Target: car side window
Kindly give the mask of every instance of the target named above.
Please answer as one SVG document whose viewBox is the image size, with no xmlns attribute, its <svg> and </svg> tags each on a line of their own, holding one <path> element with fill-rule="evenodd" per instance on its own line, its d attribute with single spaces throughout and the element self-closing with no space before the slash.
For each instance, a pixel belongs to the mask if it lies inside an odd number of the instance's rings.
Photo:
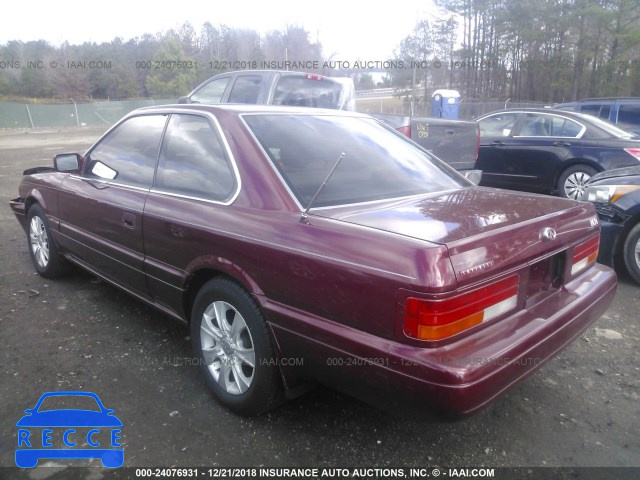
<svg viewBox="0 0 640 480">
<path fill-rule="evenodd" d="M 216 104 L 220 103 L 230 79 L 230 77 L 226 77 L 218 79 L 209 82 L 191 96 L 191 103 Z"/>
<path fill-rule="evenodd" d="M 183 115 L 173 114 L 170 119 L 161 152 L 155 183 L 157 190 L 193 197 L 223 202 L 230 199 L 236 188 L 236 179 L 232 165 L 221 140 L 218 134 L 206 118 L 194 115 Z"/>
<path fill-rule="evenodd" d="M 484 118 L 478 122 L 481 136 L 498 137 L 506 137 L 510 136 L 516 123 L 518 117 L 516 113 L 501 113 Z"/>
<path fill-rule="evenodd" d="M 600 112 L 602 108 L 603 104 L 588 104 L 586 105 L 582 105 L 580 109 L 581 114 L 582 113 L 587 114 L 595 116 L 600 116 Z"/>
<path fill-rule="evenodd" d="M 89 160 L 85 172 L 85 176 L 113 181 L 119 183 L 146 188 L 150 188 L 153 182 L 153 176 L 163 131 L 166 123 L 167 115 L 146 115 L 133 117 L 125 121 L 108 134 L 89 154 Z"/>
<path fill-rule="evenodd" d="M 254 104 L 257 102 L 260 92 L 263 77 L 258 75 L 239 75 L 234 84 L 229 97 L 229 103 L 241 103 Z"/>
<path fill-rule="evenodd" d="M 519 136 L 532 137 L 546 137 L 552 135 L 552 121 L 553 117 L 547 115 L 527 114 L 524 119 L 524 122 L 517 135 Z"/>
<path fill-rule="evenodd" d="M 640 124 L 640 104 L 620 104 L 618 112 L 618 118 L 617 122 L 620 127 L 625 128 L 637 128 Z"/>
</svg>

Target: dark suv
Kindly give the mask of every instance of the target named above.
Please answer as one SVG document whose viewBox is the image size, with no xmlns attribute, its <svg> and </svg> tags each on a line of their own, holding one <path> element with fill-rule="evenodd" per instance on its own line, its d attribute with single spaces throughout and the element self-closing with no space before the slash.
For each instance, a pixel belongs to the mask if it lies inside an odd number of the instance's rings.
<svg viewBox="0 0 640 480">
<path fill-rule="evenodd" d="M 576 111 L 598 117 L 616 124 L 621 128 L 636 134 L 640 134 L 640 98 L 636 97 L 612 98 L 594 98 L 586 99 L 574 102 L 558 104 L 553 107 L 557 109 L 571 111 Z"/>
</svg>

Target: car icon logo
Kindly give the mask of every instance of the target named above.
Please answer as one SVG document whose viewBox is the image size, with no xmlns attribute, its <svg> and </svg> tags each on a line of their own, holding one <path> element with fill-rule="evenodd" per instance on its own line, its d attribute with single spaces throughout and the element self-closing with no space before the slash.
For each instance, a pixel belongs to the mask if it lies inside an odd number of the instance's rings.
<svg viewBox="0 0 640 480">
<path fill-rule="evenodd" d="M 25 410 L 26 414 L 15 424 L 18 428 L 18 446 L 15 452 L 15 461 L 17 466 L 23 468 L 34 468 L 40 459 L 86 459 L 99 458 L 105 468 L 120 468 L 124 462 L 124 450 L 120 442 L 122 422 L 114 415 L 114 410 L 105 408 L 96 393 L 76 391 L 45 392 L 40 398 L 34 408 Z"/>
<path fill-rule="evenodd" d="M 556 232 L 553 228 L 547 227 L 540 232 L 540 238 L 541 238 L 548 241 L 556 240 L 554 239 L 558 236 Z"/>
</svg>

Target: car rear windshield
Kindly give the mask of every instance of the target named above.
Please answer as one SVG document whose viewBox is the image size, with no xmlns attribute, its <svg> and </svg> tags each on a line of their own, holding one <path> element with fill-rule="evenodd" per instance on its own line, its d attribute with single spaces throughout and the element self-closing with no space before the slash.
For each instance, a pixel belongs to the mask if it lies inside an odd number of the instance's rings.
<svg viewBox="0 0 640 480">
<path fill-rule="evenodd" d="M 457 188 L 470 185 L 463 177 L 442 162 L 432 159 L 427 153 L 399 134 L 381 125 L 373 119 L 361 117 L 329 116 L 294 114 L 262 114 L 243 116 L 245 121 L 292 192 L 305 209 L 343 152 L 344 157 L 314 202 L 313 207 L 341 205 L 409 196 Z"/>
<path fill-rule="evenodd" d="M 350 98 L 354 93 L 349 91 L 348 85 L 325 77 L 318 76 L 296 75 L 284 75 L 278 80 L 275 91 L 273 101 L 273 105 L 285 105 L 335 109 L 340 110 L 349 110 Z"/>
</svg>

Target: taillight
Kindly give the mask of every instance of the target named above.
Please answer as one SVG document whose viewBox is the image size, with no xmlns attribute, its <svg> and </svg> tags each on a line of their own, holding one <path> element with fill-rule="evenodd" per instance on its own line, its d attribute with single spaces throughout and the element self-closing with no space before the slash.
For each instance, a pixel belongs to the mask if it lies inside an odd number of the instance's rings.
<svg viewBox="0 0 640 480">
<path fill-rule="evenodd" d="M 637 160 L 640 160 L 640 148 L 624 148 L 625 151 L 631 155 Z"/>
<path fill-rule="evenodd" d="M 571 274 L 574 275 L 583 270 L 588 266 L 596 261 L 598 255 L 599 243 L 599 235 L 583 243 L 578 245 L 574 249 L 573 257 L 572 259 Z"/>
<path fill-rule="evenodd" d="M 404 332 L 410 337 L 422 340 L 439 340 L 447 338 L 516 308 L 519 283 L 519 278 L 516 274 L 505 279 L 465 294 L 442 300 L 434 300 L 411 297 L 406 300 L 404 323 Z"/>
<path fill-rule="evenodd" d="M 475 159 L 477 161 L 479 154 L 479 150 L 481 141 L 480 132 L 479 126 L 477 126 L 476 144 Z"/>
<path fill-rule="evenodd" d="M 410 126 L 401 126 L 403 127 L 398 127 L 396 130 L 406 136 L 410 138 L 411 138 L 411 130 Z"/>
<path fill-rule="evenodd" d="M 325 79 L 326 78 L 321 75 L 313 74 L 309 73 L 305 73 L 304 76 L 307 79 L 311 80 L 315 80 L 320 81 Z"/>
</svg>

